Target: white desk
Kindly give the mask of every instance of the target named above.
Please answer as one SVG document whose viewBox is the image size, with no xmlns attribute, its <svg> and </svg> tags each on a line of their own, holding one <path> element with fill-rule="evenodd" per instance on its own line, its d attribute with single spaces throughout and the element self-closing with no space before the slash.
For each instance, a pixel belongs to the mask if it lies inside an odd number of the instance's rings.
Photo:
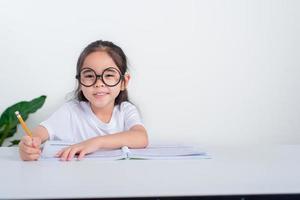
<svg viewBox="0 0 300 200">
<path fill-rule="evenodd" d="M 300 194 L 300 146 L 294 145 L 286 145 L 282 146 L 224 147 L 204 147 L 212 155 L 212 159 L 194 160 L 167 160 L 161 161 L 139 160 L 104 161 L 91 160 L 67 162 L 52 162 L 48 161 L 32 162 L 24 162 L 19 160 L 17 148 L 0 148 L 0 163 L 1 168 L 0 177 L 0 198 L 31 198 L 91 198 L 96 197 L 100 198 L 111 197 L 158 197 L 224 195 L 280 194 Z"/>
</svg>

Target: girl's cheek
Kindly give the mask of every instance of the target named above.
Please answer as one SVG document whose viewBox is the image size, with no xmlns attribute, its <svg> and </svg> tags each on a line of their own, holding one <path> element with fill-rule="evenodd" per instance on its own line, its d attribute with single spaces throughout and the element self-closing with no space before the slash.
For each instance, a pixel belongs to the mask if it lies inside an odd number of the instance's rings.
<svg viewBox="0 0 300 200">
<path fill-rule="evenodd" d="M 90 92 L 85 88 L 86 89 L 82 89 L 82 92 L 86 99 L 87 97 L 87 100 L 90 95 L 91 97 L 91 92 Z"/>
</svg>

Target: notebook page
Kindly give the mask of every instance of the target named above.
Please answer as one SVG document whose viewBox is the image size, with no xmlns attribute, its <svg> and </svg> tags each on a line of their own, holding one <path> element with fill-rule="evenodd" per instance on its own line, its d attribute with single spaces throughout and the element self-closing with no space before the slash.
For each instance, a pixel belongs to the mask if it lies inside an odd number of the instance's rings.
<svg viewBox="0 0 300 200">
<path fill-rule="evenodd" d="M 55 154 L 62 149 L 67 147 L 73 144 L 74 143 L 69 142 L 57 141 L 46 141 L 43 148 L 41 157 L 44 158 L 51 158 L 55 157 Z"/>
<path fill-rule="evenodd" d="M 120 159 L 126 158 L 126 154 L 125 156 L 123 152 L 121 149 L 116 149 L 112 150 L 99 150 L 90 154 L 88 154 L 84 157 L 89 158 L 101 158 L 109 160 Z"/>
<path fill-rule="evenodd" d="M 85 155 L 85 158 L 99 159 L 104 160 L 116 160 L 126 158 L 127 155 L 123 153 L 124 152 L 120 149 L 114 149 L 112 150 L 99 150 L 95 152 Z M 66 142 L 60 141 L 47 141 L 44 146 L 41 157 L 42 159 L 55 158 L 55 154 L 62 149 L 67 147 L 73 144 L 73 143 Z"/>
<path fill-rule="evenodd" d="M 206 152 L 198 148 L 191 146 L 172 145 L 164 146 L 162 145 L 158 145 L 160 146 L 151 146 L 144 149 L 130 149 L 129 157 L 131 158 L 150 159 L 174 159 L 201 158 L 208 158 L 208 156 Z"/>
</svg>

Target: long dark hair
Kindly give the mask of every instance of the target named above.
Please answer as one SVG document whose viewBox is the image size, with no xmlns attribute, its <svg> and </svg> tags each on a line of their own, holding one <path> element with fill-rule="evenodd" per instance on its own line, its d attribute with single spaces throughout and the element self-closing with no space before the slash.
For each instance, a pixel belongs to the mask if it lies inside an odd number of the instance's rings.
<svg viewBox="0 0 300 200">
<path fill-rule="evenodd" d="M 77 76 L 80 72 L 82 66 L 86 57 L 91 53 L 99 51 L 103 51 L 107 53 L 113 60 L 119 69 L 122 75 L 124 75 L 127 71 L 127 58 L 125 54 L 121 48 L 113 43 L 109 41 L 105 41 L 99 40 L 89 44 L 81 53 L 79 57 L 77 63 L 76 72 Z M 129 101 L 129 99 L 127 89 L 121 91 L 115 100 L 115 105 L 119 105 L 123 102 L 125 101 Z M 76 98 L 80 101 L 88 101 L 81 90 L 80 89 L 80 84 L 78 80 L 78 86 L 76 90 L 75 89 L 75 94 Z M 124 81 L 123 78 L 122 81 Z"/>
</svg>

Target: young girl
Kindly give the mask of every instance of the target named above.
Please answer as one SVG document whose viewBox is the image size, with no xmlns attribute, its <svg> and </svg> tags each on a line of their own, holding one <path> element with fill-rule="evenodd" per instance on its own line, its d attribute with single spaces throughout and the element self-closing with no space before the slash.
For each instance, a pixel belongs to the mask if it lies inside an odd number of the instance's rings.
<svg viewBox="0 0 300 200">
<path fill-rule="evenodd" d="M 76 100 L 69 101 L 61 107 L 46 120 L 33 130 L 33 137 L 24 136 L 19 144 L 19 152 L 22 160 L 36 160 L 41 156 L 40 144 L 47 140 L 60 140 L 74 142 L 75 144 L 58 152 L 57 157 L 64 161 L 68 161 L 73 159 L 75 154 L 79 154 L 77 159 L 81 159 L 87 154 L 93 152 L 99 149 L 111 149 L 120 148 L 124 146 L 131 148 L 145 148 L 148 143 L 147 133 L 142 123 L 140 116 L 136 107 L 128 101 L 128 96 L 126 88 L 131 77 L 127 72 L 127 63 L 126 56 L 121 48 L 111 42 L 99 40 L 92 43 L 86 47 L 78 58 L 76 79 L 78 80 L 78 87 L 76 90 Z"/>
</svg>

